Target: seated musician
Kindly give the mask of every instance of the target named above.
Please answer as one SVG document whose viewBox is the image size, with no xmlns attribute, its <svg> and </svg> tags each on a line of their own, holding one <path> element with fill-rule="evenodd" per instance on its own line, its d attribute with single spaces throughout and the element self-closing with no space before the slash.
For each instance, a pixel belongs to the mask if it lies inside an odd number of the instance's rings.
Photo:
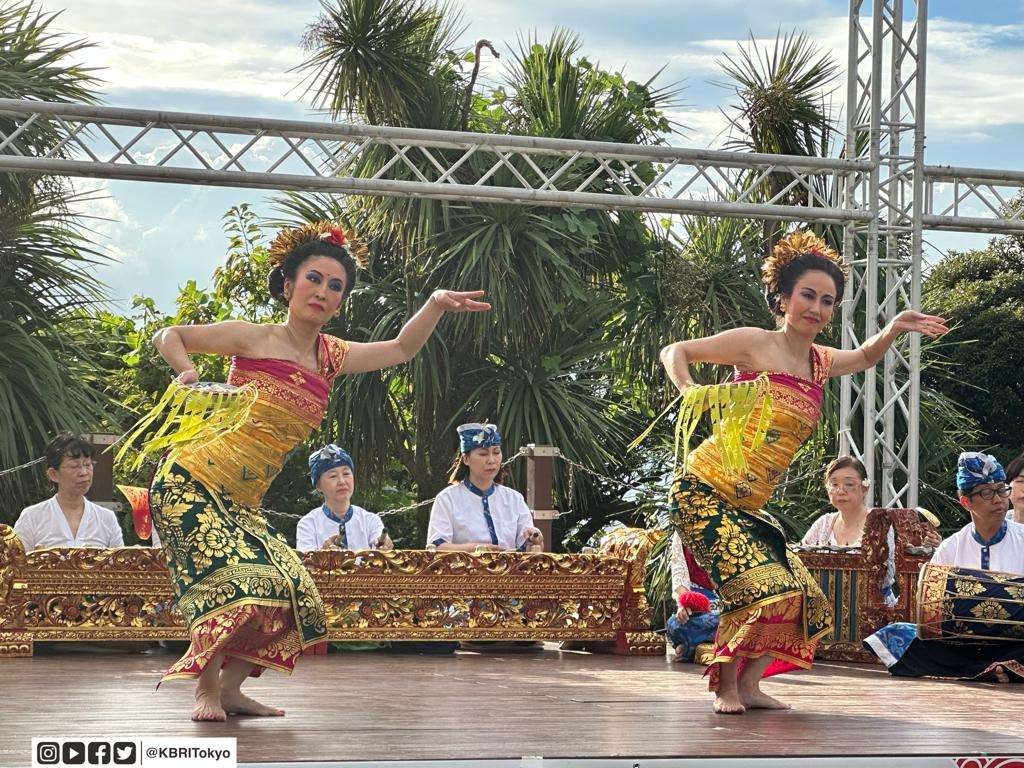
<svg viewBox="0 0 1024 768">
<path fill-rule="evenodd" d="M 27 551 L 48 548 L 76 547 L 115 548 L 124 546 L 123 534 L 114 512 L 89 500 L 86 496 L 93 482 L 94 460 L 94 448 L 85 438 L 67 433 L 60 433 L 45 448 L 46 476 L 56 487 L 55 496 L 23 509 L 13 528 Z"/>
<path fill-rule="evenodd" d="M 942 542 L 933 555 L 931 563 L 976 571 L 993 571 L 1024 575 L 1024 525 L 1005 520 L 1010 492 L 1004 469 L 992 455 L 966 451 L 959 456 L 956 479 L 960 503 L 970 514 L 971 522 Z M 977 639 L 965 637 L 972 642 L 949 642 L 919 639 L 916 625 L 902 622 L 884 627 L 864 641 L 865 646 L 879 656 L 892 674 L 900 676 L 937 676 L 969 679 L 984 678 L 1004 681 L 1011 678 L 1024 680 L 1024 645 L 1018 640 L 1006 642 L 995 639 Z"/>
<path fill-rule="evenodd" d="M 370 549 L 392 549 L 393 545 L 379 516 L 351 503 L 355 487 L 354 462 L 348 453 L 334 444 L 328 444 L 311 454 L 308 460 L 311 482 L 324 498 L 323 504 L 307 513 L 299 520 L 296 530 L 296 549 L 300 551 L 334 548 L 353 550 Z"/>
<path fill-rule="evenodd" d="M 1009 462 L 1006 467 L 1007 481 L 1011 489 L 1009 509 L 1007 515 L 1007 519 L 1015 522 L 1024 524 L 1024 453 Z"/>
<path fill-rule="evenodd" d="M 988 454 L 969 452 L 960 454 L 958 462 L 957 484 L 961 505 L 970 513 L 971 521 L 959 531 L 942 542 L 930 562 L 966 568 L 1024 574 L 1024 525 L 1006 520 L 1011 487 L 1006 484 L 1006 473 L 996 458 Z"/>
<path fill-rule="evenodd" d="M 672 537 L 670 544 L 672 591 L 677 610 L 666 622 L 666 633 L 668 642 L 673 649 L 673 660 L 679 662 L 694 661 L 696 646 L 714 641 L 719 621 L 717 598 L 711 580 L 684 547 L 677 531 Z M 706 609 L 703 601 L 693 598 L 693 592 L 706 599 Z"/>
<path fill-rule="evenodd" d="M 825 470 L 824 481 L 830 504 L 837 510 L 823 514 L 811 526 L 800 543 L 806 546 L 860 547 L 868 514 L 868 492 L 870 485 L 863 462 L 853 457 L 841 456 L 832 461 Z M 924 539 L 924 545 L 933 547 L 939 545 L 941 538 L 937 532 L 929 532 Z"/>
<path fill-rule="evenodd" d="M 452 484 L 439 493 L 433 503 L 428 524 L 427 544 L 438 549 L 482 552 L 507 550 L 538 551 L 543 548 L 542 532 L 534 526 L 532 514 L 521 493 L 502 485 L 502 438 L 494 424 L 462 424 L 457 430 L 461 450 L 453 465 Z"/>
</svg>

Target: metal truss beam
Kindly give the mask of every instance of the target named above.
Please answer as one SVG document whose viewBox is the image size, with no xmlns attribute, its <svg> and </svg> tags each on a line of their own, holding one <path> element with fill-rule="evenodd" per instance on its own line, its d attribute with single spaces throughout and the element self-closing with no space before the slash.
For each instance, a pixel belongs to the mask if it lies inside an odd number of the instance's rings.
<svg viewBox="0 0 1024 768">
<path fill-rule="evenodd" d="M 924 202 L 923 225 L 927 229 L 1005 234 L 1024 233 L 1024 208 L 1018 200 L 1024 191 L 1024 172 L 947 166 L 924 166 Z"/>
<path fill-rule="evenodd" d="M 838 223 L 868 220 L 867 212 L 836 207 L 821 190 L 838 187 L 840 177 L 867 173 L 868 163 L 857 161 L 501 135 L 346 124 L 259 119 L 0 99 L 0 150 L 0 171 L 45 173 L 179 183 L 524 204 Z M 46 156 L 35 156 L 19 147 L 19 136 L 30 126 L 54 129 L 63 138 Z M 764 195 L 768 178 L 784 180 L 772 198 Z"/>
</svg>

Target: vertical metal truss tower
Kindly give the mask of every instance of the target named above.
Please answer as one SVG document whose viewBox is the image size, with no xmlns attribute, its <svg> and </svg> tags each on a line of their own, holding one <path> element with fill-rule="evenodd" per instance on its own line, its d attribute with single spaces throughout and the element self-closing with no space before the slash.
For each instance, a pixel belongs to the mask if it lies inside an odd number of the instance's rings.
<svg viewBox="0 0 1024 768">
<path fill-rule="evenodd" d="M 851 0 L 849 18 L 846 158 L 867 158 L 872 168 L 865 174 L 848 174 L 843 207 L 869 211 L 869 221 L 849 221 L 844 227 L 843 254 L 851 272 L 842 308 L 843 348 L 852 349 L 873 335 L 902 309 L 920 307 L 922 276 L 922 248 L 927 0 Z M 905 333 L 886 354 L 881 372 L 874 366 L 863 373 L 841 379 L 840 451 L 861 458 L 873 483 L 875 504 L 914 507 L 918 503 L 921 335 Z"/>
</svg>

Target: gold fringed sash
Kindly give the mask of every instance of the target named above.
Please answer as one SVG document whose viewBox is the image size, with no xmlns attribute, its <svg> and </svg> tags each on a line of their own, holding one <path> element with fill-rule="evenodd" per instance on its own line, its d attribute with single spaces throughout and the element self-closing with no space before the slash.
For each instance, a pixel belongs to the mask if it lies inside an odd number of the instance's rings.
<svg viewBox="0 0 1024 768">
<path fill-rule="evenodd" d="M 743 435 L 748 424 L 755 415 L 759 398 L 761 403 L 751 447 L 755 451 L 762 446 L 773 415 L 771 391 L 767 375 L 763 373 L 749 381 L 707 385 L 692 385 L 681 392 L 638 438 L 630 444 L 629 449 L 634 449 L 649 435 L 659 421 L 674 408 L 679 407 L 676 421 L 674 455 L 678 464 L 685 465 L 690 442 L 703 412 L 707 409 L 711 422 L 713 438 L 719 449 L 724 472 L 735 476 L 746 470 L 748 465 L 743 449 Z"/>
<path fill-rule="evenodd" d="M 199 444 L 206 445 L 238 429 L 245 424 L 258 397 L 258 390 L 253 382 L 240 387 L 216 383 L 185 385 L 172 381 L 156 406 L 140 418 L 125 436 L 124 443 L 114 459 L 121 464 L 134 444 L 163 417 L 163 424 L 137 447 L 138 453 L 129 466 L 137 471 L 148 457 L 158 458 L 166 453 L 154 479 L 159 479 L 186 448 Z"/>
</svg>

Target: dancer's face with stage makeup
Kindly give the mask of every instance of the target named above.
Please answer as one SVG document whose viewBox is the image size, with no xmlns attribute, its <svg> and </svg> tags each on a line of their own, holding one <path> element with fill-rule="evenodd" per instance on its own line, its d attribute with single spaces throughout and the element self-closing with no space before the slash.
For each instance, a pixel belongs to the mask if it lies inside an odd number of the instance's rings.
<svg viewBox="0 0 1024 768">
<path fill-rule="evenodd" d="M 784 298 L 785 320 L 788 327 L 812 336 L 820 332 L 831 319 L 835 308 L 837 288 L 833 279 L 827 272 L 816 270 L 807 270 L 797 278 L 791 296 Z"/>
<path fill-rule="evenodd" d="M 345 269 L 338 260 L 327 256 L 319 256 L 313 255 L 297 266 L 294 280 L 285 279 L 285 295 L 289 297 L 288 303 L 290 316 L 322 325 L 338 312 L 344 297 L 348 279 Z"/>
<path fill-rule="evenodd" d="M 355 482 L 354 474 L 348 466 L 332 467 L 318 478 L 317 488 L 323 495 L 328 507 L 333 511 L 345 510 L 349 505 L 354 492 Z"/>
<path fill-rule="evenodd" d="M 501 445 L 477 448 L 462 456 L 462 460 L 467 466 L 469 470 L 469 479 L 475 486 L 483 490 L 491 486 L 501 467 L 503 455 Z"/>
</svg>

